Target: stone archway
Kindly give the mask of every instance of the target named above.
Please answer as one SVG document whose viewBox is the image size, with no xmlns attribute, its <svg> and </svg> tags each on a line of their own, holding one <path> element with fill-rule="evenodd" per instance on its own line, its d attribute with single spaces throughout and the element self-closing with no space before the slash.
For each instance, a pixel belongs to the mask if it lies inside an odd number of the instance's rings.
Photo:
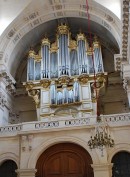
<svg viewBox="0 0 130 177">
<path fill-rule="evenodd" d="M 112 177 L 129 177 L 130 175 L 130 168 L 129 170 L 130 164 L 130 153 L 126 151 L 121 151 L 117 153 L 113 156 L 112 161 L 113 165 L 112 172 Z"/>
<path fill-rule="evenodd" d="M 10 176 L 11 177 L 17 177 L 17 173 L 14 171 L 18 168 L 16 163 L 12 160 L 7 160 L 3 162 L 0 166 L 0 177 L 4 177 L 2 176 L 6 177 Z"/>
<path fill-rule="evenodd" d="M 44 152 L 42 154 L 39 158 L 36 165 L 37 173 L 36 172 L 36 177 L 79 177 L 84 177 L 89 176 L 87 177 L 92 177 L 94 176 L 92 166 L 91 168 L 92 161 L 91 157 L 87 151 L 80 146 L 72 143 L 59 143 L 61 144 L 57 144 L 50 147 Z"/>
</svg>

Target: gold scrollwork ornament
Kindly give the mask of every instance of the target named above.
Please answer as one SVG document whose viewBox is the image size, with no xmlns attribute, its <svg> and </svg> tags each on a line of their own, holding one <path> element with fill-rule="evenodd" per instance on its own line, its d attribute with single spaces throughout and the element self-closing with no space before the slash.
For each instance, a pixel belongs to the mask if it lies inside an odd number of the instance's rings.
<svg viewBox="0 0 130 177">
<path fill-rule="evenodd" d="M 48 79 L 44 79 L 40 81 L 41 86 L 44 88 L 46 88 L 50 86 L 51 81 Z"/>
<path fill-rule="evenodd" d="M 81 74 L 78 78 L 79 82 L 83 84 L 86 84 L 88 81 L 89 80 L 89 76 L 86 74 Z"/>
</svg>

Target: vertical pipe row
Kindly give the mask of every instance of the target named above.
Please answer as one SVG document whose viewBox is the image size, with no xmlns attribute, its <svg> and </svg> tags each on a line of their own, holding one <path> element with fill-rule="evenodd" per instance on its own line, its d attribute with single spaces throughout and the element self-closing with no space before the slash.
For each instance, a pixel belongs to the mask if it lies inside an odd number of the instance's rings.
<svg viewBox="0 0 130 177">
<path fill-rule="evenodd" d="M 58 70 L 58 76 L 54 75 L 54 71 L 53 74 L 53 78 L 58 77 L 62 75 L 75 75 L 85 73 L 93 73 L 92 62 L 91 55 L 86 55 L 86 50 L 87 42 L 83 33 L 79 33 L 77 36 L 77 42 L 75 39 L 76 47 L 70 49 L 69 47 L 70 43 L 70 39 L 68 27 L 66 25 L 62 25 L 58 27 L 57 43 L 58 43 L 57 50 L 58 51 L 56 56 L 58 62 L 56 62 L 56 59 L 49 59 L 52 58 L 52 57 L 49 50 L 50 48 L 50 44 L 48 39 L 44 38 L 42 41 L 41 53 L 42 57 L 41 67 L 42 73 L 43 73 L 42 78 L 50 78 L 50 71 Z M 94 60 L 96 73 L 100 72 L 104 72 L 102 56 L 101 47 L 98 41 L 97 37 L 94 37 L 94 44 L 93 42 L 94 48 Z M 28 72 L 27 79 L 30 80 L 37 80 L 39 77 L 35 76 L 37 72 L 38 74 L 38 69 L 36 68 L 40 68 L 40 64 L 36 63 L 33 58 L 29 58 L 31 59 L 28 59 Z M 56 69 L 56 67 L 53 62 L 55 61 L 56 64 L 58 69 Z M 76 70 L 79 68 L 78 73 Z M 73 53 L 72 50 L 76 50 Z M 54 67 L 52 68 L 49 67 Z"/>
<path fill-rule="evenodd" d="M 34 80 L 34 58 L 30 57 L 29 56 L 28 63 L 28 80 Z"/>
</svg>

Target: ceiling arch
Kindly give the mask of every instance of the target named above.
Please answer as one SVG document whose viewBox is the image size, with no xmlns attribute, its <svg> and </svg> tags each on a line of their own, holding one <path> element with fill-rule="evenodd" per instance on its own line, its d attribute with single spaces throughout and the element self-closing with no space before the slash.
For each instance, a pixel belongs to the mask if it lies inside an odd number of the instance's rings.
<svg viewBox="0 0 130 177">
<path fill-rule="evenodd" d="M 46 30 L 50 29 L 49 35 L 52 33 L 53 25 L 57 25 L 57 19 L 70 17 L 74 17 L 73 20 L 73 24 L 77 25 L 79 24 L 84 27 L 85 26 L 87 27 L 85 19 L 87 18 L 86 13 L 86 5 L 84 1 L 75 0 L 69 1 L 70 0 L 58 1 L 51 1 L 53 0 L 45 1 L 38 0 L 36 1 L 32 1 L 26 9 L 14 20 L 1 37 L 0 55 L 2 63 L 8 68 L 13 77 L 15 77 L 16 72 L 19 65 L 24 56 L 29 49 L 30 45 L 36 45 Z M 104 35 L 108 39 L 107 43 L 113 43 L 113 45 L 117 47 L 117 42 L 120 47 L 120 23 L 119 19 L 108 10 L 104 7 L 93 1 L 89 1 L 89 11 L 91 20 L 92 32 L 96 29 L 96 33 L 100 33 L 99 37 Z M 95 29 L 94 23 L 98 24 Z M 47 22 L 49 25 L 48 27 Z"/>
</svg>

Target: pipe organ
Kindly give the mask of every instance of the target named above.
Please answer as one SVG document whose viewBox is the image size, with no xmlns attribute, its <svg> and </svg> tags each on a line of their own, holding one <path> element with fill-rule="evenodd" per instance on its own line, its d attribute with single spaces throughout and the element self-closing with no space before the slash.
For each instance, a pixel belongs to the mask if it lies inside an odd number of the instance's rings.
<svg viewBox="0 0 130 177">
<path fill-rule="evenodd" d="M 53 116 L 68 116 L 68 114 L 74 115 L 71 113 L 76 112 L 74 116 L 82 117 L 87 115 L 91 115 L 96 113 L 96 96 L 95 92 L 99 91 L 99 89 L 103 87 L 106 80 L 107 73 L 104 72 L 102 55 L 101 46 L 97 36 L 93 36 L 93 43 L 90 48 L 89 43 L 84 33 L 79 32 L 75 40 L 71 38 L 71 34 L 68 26 L 63 24 L 57 27 L 57 31 L 56 38 L 55 42 L 51 43 L 47 37 L 44 37 L 41 44 L 40 55 L 35 54 L 34 50 L 29 51 L 27 66 L 27 82 L 23 84 L 25 85 L 28 92 L 29 96 L 32 96 L 36 104 L 38 120 L 39 120 Z"/>
</svg>

